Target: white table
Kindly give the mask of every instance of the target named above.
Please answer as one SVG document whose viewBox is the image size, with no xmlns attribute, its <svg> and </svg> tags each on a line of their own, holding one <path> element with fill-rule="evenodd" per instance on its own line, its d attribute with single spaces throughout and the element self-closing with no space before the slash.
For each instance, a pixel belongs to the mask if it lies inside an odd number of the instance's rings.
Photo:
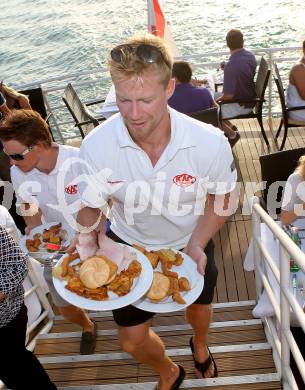
<svg viewBox="0 0 305 390">
<path fill-rule="evenodd" d="M 116 103 L 116 98 L 114 85 L 112 84 L 107 95 L 104 103 L 102 107 L 101 114 L 103 116 L 107 119 L 108 118 L 119 111 L 119 110 Z"/>
<path fill-rule="evenodd" d="M 265 223 L 261 223 L 261 241 L 273 258 L 278 267 L 279 265 L 279 252 L 280 246 L 278 240 L 274 238 L 272 233 Z M 267 294 L 264 290 L 259 299 L 257 304 L 253 310 L 253 316 L 259 318 L 273 316 L 274 314 L 274 310 Z M 297 300 L 303 308 L 305 301 L 305 299 L 302 291 L 300 291 L 300 287 L 305 287 L 305 274 L 301 271 L 296 272 L 297 289 L 295 291 Z M 268 265 L 266 265 L 267 276 L 277 302 L 280 302 L 280 290 L 279 285 L 272 271 Z M 254 259 L 253 240 L 252 238 L 244 262 L 244 269 L 251 272 L 254 268 Z M 305 219 L 295 225 L 299 227 L 305 226 Z M 301 248 L 305 253 L 305 241 L 303 238 Z M 292 282 L 293 273 L 290 274 Z M 290 318 L 293 323 L 295 318 Z M 292 286 L 291 287 L 291 291 L 293 291 Z"/>
</svg>

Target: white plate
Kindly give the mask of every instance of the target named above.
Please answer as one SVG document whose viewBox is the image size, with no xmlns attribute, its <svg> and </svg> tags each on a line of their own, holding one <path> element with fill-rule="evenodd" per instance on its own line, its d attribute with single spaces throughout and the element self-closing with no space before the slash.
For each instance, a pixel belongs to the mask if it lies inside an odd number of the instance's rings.
<svg viewBox="0 0 305 390">
<path fill-rule="evenodd" d="M 33 236 L 37 233 L 38 233 L 42 234 L 45 229 L 49 229 L 50 227 L 58 224 L 60 222 L 51 222 L 49 223 L 43 224 L 36 227 L 32 229 L 29 235 L 25 235 L 21 237 L 20 242 L 20 246 L 22 250 L 26 253 L 28 253 L 33 257 L 39 259 L 46 259 L 56 254 L 56 251 L 50 252 L 48 252 L 46 248 L 42 245 L 45 243 L 41 243 L 38 253 L 34 252 L 29 252 L 26 246 L 26 240 L 29 239 L 33 239 Z M 75 234 L 75 232 L 68 224 L 62 223 L 62 229 L 66 230 L 68 234 L 68 236 L 67 240 L 63 241 L 62 242 L 62 246 L 68 246 L 73 238 Z"/>
<path fill-rule="evenodd" d="M 190 281 L 191 290 L 180 293 L 187 304 L 180 304 L 174 301 L 173 301 L 172 297 L 168 297 L 158 303 L 154 303 L 144 295 L 137 302 L 133 303 L 133 306 L 146 311 L 157 313 L 164 313 L 178 311 L 183 309 L 191 304 L 198 298 L 202 291 L 204 284 L 204 279 L 203 275 L 199 274 L 197 270 L 197 265 L 192 258 L 184 253 L 175 250 L 176 253 L 180 253 L 184 259 L 183 263 L 179 266 L 173 266 L 170 270 L 178 273 L 179 277 L 185 277 Z M 160 261 L 155 271 L 162 271 Z"/>
<path fill-rule="evenodd" d="M 61 280 L 55 277 L 53 277 L 54 286 L 63 299 L 72 304 L 83 309 L 99 311 L 110 310 L 121 308 L 131 304 L 140 298 L 147 292 L 151 285 L 153 277 L 153 269 L 147 257 L 137 250 L 128 246 L 131 251 L 136 254 L 138 260 L 142 267 L 141 273 L 139 277 L 134 279 L 132 288 L 129 293 L 123 296 L 119 296 L 113 292 L 108 290 L 108 294 L 109 298 L 106 300 L 99 301 L 86 298 L 78 295 L 65 288 L 67 281 Z M 58 266 L 66 255 L 65 255 L 57 262 Z M 70 264 L 76 264 L 80 260 L 78 259 Z"/>
</svg>

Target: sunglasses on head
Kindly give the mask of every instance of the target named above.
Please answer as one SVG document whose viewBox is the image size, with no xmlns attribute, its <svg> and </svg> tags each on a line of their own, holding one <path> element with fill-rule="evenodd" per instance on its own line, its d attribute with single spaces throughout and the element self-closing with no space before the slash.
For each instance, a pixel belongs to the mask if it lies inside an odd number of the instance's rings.
<svg viewBox="0 0 305 390">
<path fill-rule="evenodd" d="M 137 45 L 129 44 L 124 44 L 117 46 L 111 50 L 110 55 L 115 62 L 122 63 L 127 53 L 135 54 L 138 58 L 144 62 L 152 64 L 157 62 L 161 60 L 170 68 L 172 68 L 170 64 L 164 57 L 160 49 L 155 46 L 148 44 L 141 44 Z"/>
<path fill-rule="evenodd" d="M 22 153 L 10 154 L 9 154 L 4 151 L 5 154 L 11 159 L 15 161 L 21 161 L 25 159 L 25 157 L 24 156 L 29 153 L 29 152 L 33 150 L 33 146 L 29 146 L 29 147 L 25 149 Z"/>
</svg>

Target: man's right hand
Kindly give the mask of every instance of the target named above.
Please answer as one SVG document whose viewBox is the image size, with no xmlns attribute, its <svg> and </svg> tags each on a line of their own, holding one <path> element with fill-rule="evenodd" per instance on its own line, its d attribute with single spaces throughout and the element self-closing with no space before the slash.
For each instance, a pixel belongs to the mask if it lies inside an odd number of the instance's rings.
<svg viewBox="0 0 305 390">
<path fill-rule="evenodd" d="M 223 61 L 219 64 L 219 68 L 222 70 L 224 70 L 226 63 L 227 62 Z"/>
</svg>

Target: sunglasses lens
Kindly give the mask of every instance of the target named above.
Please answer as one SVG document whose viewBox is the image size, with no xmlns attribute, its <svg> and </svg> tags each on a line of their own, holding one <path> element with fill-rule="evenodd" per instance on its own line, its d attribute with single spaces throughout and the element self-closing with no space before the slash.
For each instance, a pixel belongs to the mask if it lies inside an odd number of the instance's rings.
<svg viewBox="0 0 305 390">
<path fill-rule="evenodd" d="M 148 63 L 155 63 L 159 60 L 161 56 L 161 52 L 156 48 L 152 46 L 144 44 L 137 46 L 136 52 L 137 56 L 142 60 Z"/>
<path fill-rule="evenodd" d="M 131 52 L 135 53 L 138 58 L 144 62 L 152 64 L 158 62 L 161 58 L 170 68 L 170 66 L 167 62 L 163 57 L 162 53 L 157 47 L 147 44 L 141 44 L 137 46 L 127 44 L 125 45 L 120 45 L 111 50 L 110 54 L 112 59 L 116 62 L 120 63 L 124 61 L 124 56 L 126 56 L 127 52 Z"/>
<path fill-rule="evenodd" d="M 10 158 L 16 161 L 20 161 L 24 160 L 24 156 L 20 154 L 12 154 L 14 155 L 9 155 Z"/>
<path fill-rule="evenodd" d="M 121 47 L 117 47 L 113 49 L 112 49 L 110 54 L 113 61 L 114 60 L 116 62 L 121 63 L 123 58 L 123 52 Z"/>
</svg>

